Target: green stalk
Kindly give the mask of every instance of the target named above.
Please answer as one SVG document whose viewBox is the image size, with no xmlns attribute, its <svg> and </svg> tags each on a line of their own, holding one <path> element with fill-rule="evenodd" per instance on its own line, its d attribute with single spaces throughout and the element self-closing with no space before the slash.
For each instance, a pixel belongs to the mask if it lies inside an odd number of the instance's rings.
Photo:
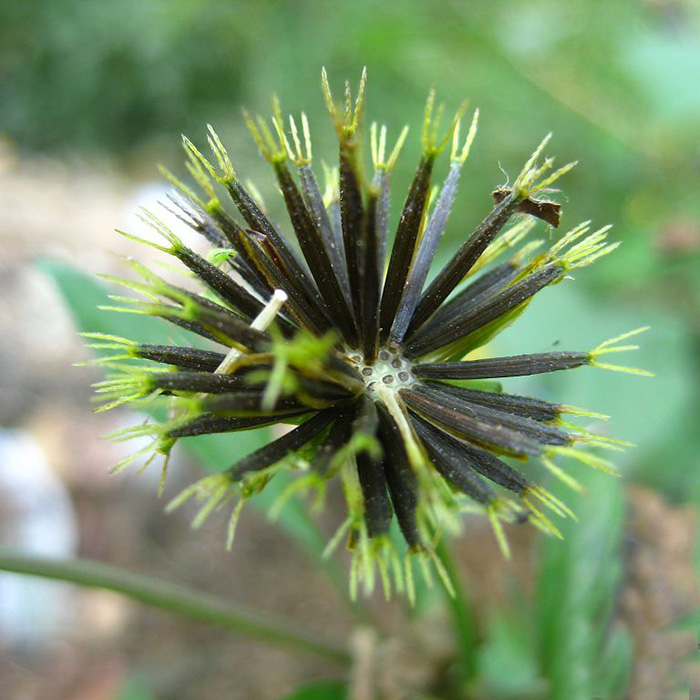
<svg viewBox="0 0 700 700">
<path fill-rule="evenodd" d="M 209 593 L 174 584 L 103 563 L 80 559 L 64 561 L 22 555 L 8 548 L 0 547 L 0 570 L 68 582 L 87 587 L 95 587 L 113 591 L 145 604 L 204 622 L 218 625 L 247 636 L 291 649 L 315 654 L 344 665 L 349 665 L 351 658 L 345 649 L 333 643 L 326 642 L 310 633 L 296 629 L 293 623 L 287 620 L 262 614 L 222 599 Z"/>
<path fill-rule="evenodd" d="M 461 682 L 466 683 L 474 679 L 477 673 L 476 664 L 476 655 L 478 644 L 478 635 L 476 627 L 476 621 L 453 559 L 449 550 L 443 541 L 437 546 L 436 551 L 452 583 L 455 592 L 453 597 L 446 592 L 445 599 L 452 612 L 452 622 L 454 626 L 459 658 L 455 666 L 455 670 Z"/>
</svg>

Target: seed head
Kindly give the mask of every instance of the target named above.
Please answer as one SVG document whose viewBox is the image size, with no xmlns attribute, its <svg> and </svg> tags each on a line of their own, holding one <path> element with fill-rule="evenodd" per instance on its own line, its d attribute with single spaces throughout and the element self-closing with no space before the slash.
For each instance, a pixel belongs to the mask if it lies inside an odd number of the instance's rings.
<svg viewBox="0 0 700 700">
<path fill-rule="evenodd" d="M 615 344 L 642 329 L 603 343 L 591 351 L 566 351 L 476 359 L 471 355 L 522 314 L 536 293 L 613 250 L 606 226 L 591 233 L 588 221 L 561 236 L 543 252 L 533 255 L 542 241 L 524 242 L 538 218 L 556 229 L 562 209 L 552 198 L 551 185 L 575 165 L 553 169 L 553 159 L 543 156 L 547 135 L 510 186 L 496 188 L 492 208 L 442 268 L 426 284 L 457 193 L 460 175 L 477 132 L 478 110 L 463 135 L 464 105 L 444 129 L 440 126 L 444 108 L 430 92 L 421 135 L 422 153 L 393 237 L 388 231 L 390 183 L 407 128 L 392 143 L 385 126 L 370 125 L 372 171 L 364 177 L 361 146 L 366 74 L 355 97 L 347 84 L 343 105 L 336 104 L 324 71 L 323 90 L 339 142 L 338 168 L 326 168 L 323 188 L 312 167 L 311 133 L 307 117 L 285 119 L 275 98 L 272 121 L 245 116 L 256 145 L 273 170 L 290 220 L 284 228 L 273 224 L 252 189 L 241 181 L 223 144 L 211 126 L 207 136 L 213 160 L 184 138 L 188 169 L 203 195 L 165 173 L 177 191 L 167 208 L 217 249 L 210 260 L 189 249 L 154 213 L 143 216 L 161 240 L 145 243 L 177 259 L 203 284 L 201 293 L 178 287 L 136 262 L 128 263 L 140 281 L 117 280 L 143 298 L 115 309 L 160 317 L 201 338 L 191 346 L 151 345 L 113 336 L 90 334 L 94 347 L 114 349 L 115 355 L 101 361 L 113 374 L 96 386 L 105 403 L 99 411 L 125 403 L 168 406 L 168 420 L 121 431 L 117 439 L 150 436 L 153 444 L 117 465 L 119 470 L 141 455 L 164 456 L 163 477 L 171 449 L 180 438 L 283 424 L 292 428 L 261 448 L 186 489 L 169 507 L 194 499 L 201 504 L 195 526 L 215 510 L 230 506 L 229 546 L 244 502 L 285 469 L 299 474 L 274 507 L 300 491 L 313 491 L 321 504 L 330 479 L 340 480 L 348 510 L 327 551 L 346 538 L 353 555 L 350 578 L 353 595 L 360 583 L 368 593 L 379 580 L 388 596 L 393 587 L 413 596 L 411 557 L 417 557 L 428 579 L 432 562 L 449 588 L 450 584 L 433 549 L 441 533 L 455 529 L 461 512 L 479 510 L 488 516 L 504 554 L 510 552 L 501 523 L 528 521 L 549 534 L 560 535 L 551 517 L 573 516 L 567 506 L 534 481 L 528 463 L 537 460 L 573 489 L 579 485 L 560 463 L 572 459 L 612 473 L 612 465 L 587 447 L 619 448 L 624 443 L 592 434 L 568 421 L 567 416 L 602 416 L 561 404 L 499 391 L 493 379 L 569 370 L 586 365 L 649 374 L 599 361 L 602 355 L 635 347 Z M 433 184 L 435 163 L 451 143 L 448 174 L 439 189 Z M 395 517 L 406 544 L 404 552 L 388 534 Z M 217 195 L 224 187 L 236 210 L 228 212 Z"/>
</svg>

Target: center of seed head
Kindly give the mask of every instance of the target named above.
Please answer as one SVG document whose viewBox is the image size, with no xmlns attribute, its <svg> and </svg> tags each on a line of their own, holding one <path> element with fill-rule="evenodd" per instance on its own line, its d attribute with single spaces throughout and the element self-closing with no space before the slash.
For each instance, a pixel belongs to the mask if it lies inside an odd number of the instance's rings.
<svg viewBox="0 0 700 700">
<path fill-rule="evenodd" d="M 415 380 L 411 370 L 411 364 L 400 355 L 387 349 L 381 349 L 377 358 L 373 364 L 366 364 L 364 358 L 360 355 L 352 355 L 351 358 L 357 365 L 366 387 L 367 392 L 371 395 L 376 396 L 378 392 L 378 386 L 381 385 L 395 391 L 410 386 Z"/>
</svg>

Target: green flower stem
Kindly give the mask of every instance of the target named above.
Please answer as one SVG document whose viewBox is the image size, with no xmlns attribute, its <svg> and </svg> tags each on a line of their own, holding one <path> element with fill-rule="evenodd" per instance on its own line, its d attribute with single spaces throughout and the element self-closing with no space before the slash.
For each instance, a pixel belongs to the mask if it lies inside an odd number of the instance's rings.
<svg viewBox="0 0 700 700">
<path fill-rule="evenodd" d="M 174 584 L 103 563 L 80 559 L 64 561 L 22 555 L 8 548 L 0 548 L 0 570 L 68 582 L 87 587 L 95 587 L 113 591 L 148 605 L 204 622 L 215 624 L 247 636 L 292 649 L 315 654 L 347 666 L 351 660 L 349 653 L 342 647 L 324 641 L 313 634 L 296 629 L 291 622 L 259 613 L 204 592 Z"/>
<path fill-rule="evenodd" d="M 454 587 L 454 597 L 445 592 L 445 598 L 452 612 L 452 620 L 454 627 L 459 656 L 456 669 L 461 681 L 465 683 L 473 679 L 476 675 L 476 655 L 478 644 L 476 622 L 470 604 L 459 576 L 452 556 L 445 543 L 441 542 L 437 546 L 436 551 Z"/>
</svg>

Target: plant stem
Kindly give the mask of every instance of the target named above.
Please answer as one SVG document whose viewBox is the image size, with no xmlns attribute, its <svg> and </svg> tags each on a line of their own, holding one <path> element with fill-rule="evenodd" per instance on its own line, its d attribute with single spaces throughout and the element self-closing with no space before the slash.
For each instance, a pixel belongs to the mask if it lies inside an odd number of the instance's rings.
<svg viewBox="0 0 700 700">
<path fill-rule="evenodd" d="M 347 666 L 351 661 L 349 653 L 343 648 L 333 643 L 326 642 L 311 633 L 296 629 L 292 622 L 260 613 L 222 599 L 209 593 L 174 584 L 103 563 L 80 559 L 65 561 L 23 555 L 0 546 L 0 570 L 73 583 L 81 586 L 102 588 L 116 592 L 143 603 L 204 622 L 215 624 L 248 636 L 292 649 L 312 653 Z"/>
<path fill-rule="evenodd" d="M 452 582 L 455 592 L 454 596 L 446 594 L 445 598 L 452 611 L 452 619 L 455 631 L 459 656 L 456 669 L 462 683 L 468 682 L 476 676 L 476 654 L 478 642 L 476 623 L 471 607 L 450 552 L 443 541 L 437 547 L 437 553 L 443 564 Z"/>
</svg>

